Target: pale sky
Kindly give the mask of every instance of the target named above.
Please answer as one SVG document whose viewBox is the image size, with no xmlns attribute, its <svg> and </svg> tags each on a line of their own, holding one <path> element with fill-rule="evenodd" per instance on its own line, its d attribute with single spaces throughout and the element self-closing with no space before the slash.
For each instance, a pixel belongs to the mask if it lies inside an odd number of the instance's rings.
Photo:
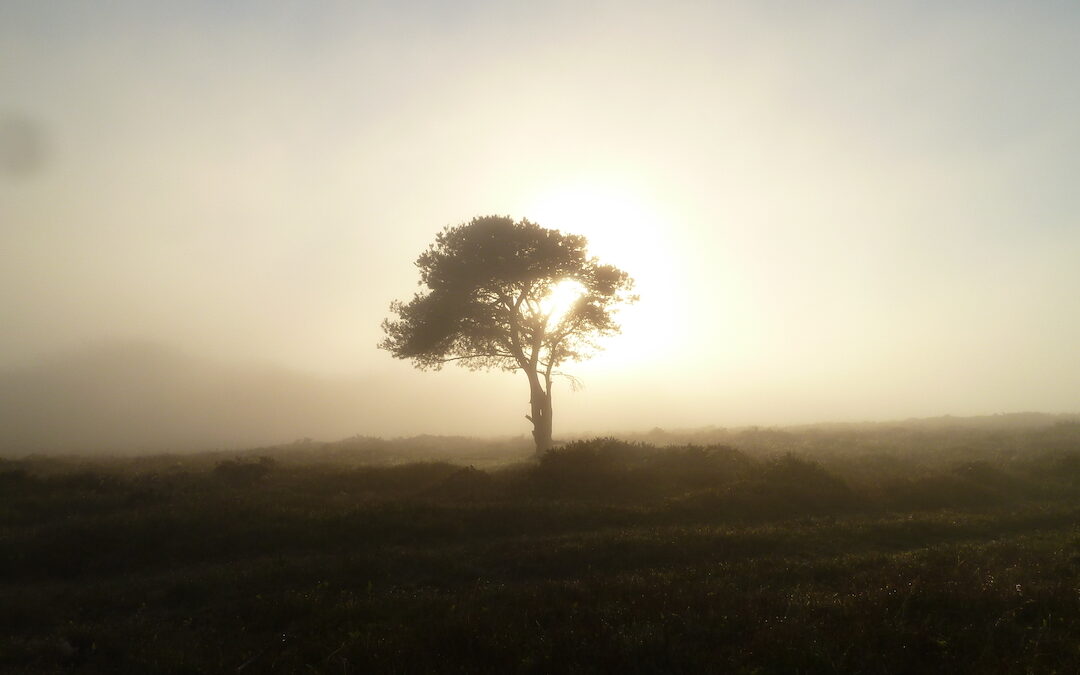
<svg viewBox="0 0 1080 675">
<path fill-rule="evenodd" d="M 443 226 L 486 214 L 505 214 L 588 236 L 596 254 L 635 276 L 642 302 L 622 312 L 624 331 L 592 362 L 566 368 L 584 380 L 585 390 L 555 389 L 555 432 L 859 420 L 1018 411 L 1077 412 L 1080 400 L 1080 5 L 1074 2 L 235 2 L 80 2 L 3 0 L 0 4 L 0 125 L 30 121 L 39 134 L 44 156 L 37 170 L 0 173 L 0 369 L 17 369 L 112 340 L 160 343 L 193 356 L 393 389 L 387 400 L 430 402 L 395 413 L 339 412 L 340 422 L 311 424 L 310 434 L 526 433 L 527 384 L 521 374 L 419 373 L 375 348 L 389 302 L 416 291 L 415 259 Z"/>
</svg>

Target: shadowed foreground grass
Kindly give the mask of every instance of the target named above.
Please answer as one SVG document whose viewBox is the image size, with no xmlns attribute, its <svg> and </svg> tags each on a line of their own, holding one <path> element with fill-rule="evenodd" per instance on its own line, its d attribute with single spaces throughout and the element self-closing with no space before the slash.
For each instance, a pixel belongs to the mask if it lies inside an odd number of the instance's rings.
<svg viewBox="0 0 1080 675">
<path fill-rule="evenodd" d="M 572 444 L 539 463 L 483 471 L 442 462 L 373 467 L 243 457 L 149 467 L 133 459 L 94 463 L 26 461 L 0 463 L 0 670 L 25 673 L 78 672 L 804 672 L 1080 672 L 1080 455 L 1068 450 L 1005 460 L 853 459 L 822 464 L 792 455 L 749 455 L 724 446 L 663 449 L 602 439 Z"/>
</svg>

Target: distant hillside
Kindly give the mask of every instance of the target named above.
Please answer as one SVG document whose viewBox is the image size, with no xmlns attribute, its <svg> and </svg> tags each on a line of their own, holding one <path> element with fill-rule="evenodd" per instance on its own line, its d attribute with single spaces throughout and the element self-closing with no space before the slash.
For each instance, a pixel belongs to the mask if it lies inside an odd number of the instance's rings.
<svg viewBox="0 0 1080 675">
<path fill-rule="evenodd" d="M 55 357 L 35 366 L 0 373 L 0 451 L 7 455 L 30 452 L 147 452 L 249 447 L 323 434 L 341 437 L 364 428 L 368 416 L 378 414 L 367 388 L 355 381 L 331 381 L 278 369 L 230 366 L 201 359 L 156 344 L 123 342 L 103 345 Z"/>
<path fill-rule="evenodd" d="M 1067 437 L 1071 448 L 1080 422 L 1080 414 L 1050 414 L 1026 412 L 968 417 L 945 416 L 929 418 L 915 418 L 896 421 L 849 423 L 826 423 L 781 427 L 748 427 L 730 428 L 708 427 L 672 430 L 655 428 L 648 432 L 611 434 L 621 439 L 658 445 L 717 444 L 731 445 L 743 450 L 761 452 L 805 452 L 816 455 L 853 452 L 907 452 L 912 448 L 918 448 L 920 452 L 954 451 L 990 443 L 998 447 L 1028 448 L 1032 444 L 1045 440 L 1048 447 L 1057 445 L 1057 436 Z M 1009 444 L 1007 437 L 1018 438 L 1016 443 Z"/>
<path fill-rule="evenodd" d="M 910 418 L 902 420 L 866 423 L 842 424 L 817 424 L 791 428 L 793 429 L 856 428 L 899 426 L 911 428 L 956 428 L 979 429 L 1026 429 L 1050 426 L 1063 422 L 1080 422 L 1080 414 L 1073 413 L 1061 414 L 1053 414 L 1034 412 L 1017 412 L 988 415 L 961 417 L 948 415 L 926 418 Z"/>
<path fill-rule="evenodd" d="M 678 439 L 714 437 L 726 437 L 732 434 L 757 434 L 775 432 L 783 433 L 864 431 L 878 431 L 891 428 L 918 429 L 1030 429 L 1051 426 L 1062 423 L 1080 423 L 1080 413 L 1063 413 L 1057 414 L 1033 412 L 1019 412 L 977 416 L 960 417 L 949 415 L 925 418 L 910 418 L 899 420 L 855 422 L 826 422 L 796 425 L 768 427 L 750 426 L 729 428 L 710 426 L 666 430 L 658 427 L 646 432 L 615 433 L 620 437 L 630 437 L 655 443 Z"/>
</svg>

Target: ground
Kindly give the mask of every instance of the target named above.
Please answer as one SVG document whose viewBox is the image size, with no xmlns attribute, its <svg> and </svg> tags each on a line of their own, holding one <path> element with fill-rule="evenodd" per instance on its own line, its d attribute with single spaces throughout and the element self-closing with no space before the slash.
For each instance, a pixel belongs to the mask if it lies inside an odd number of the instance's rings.
<svg viewBox="0 0 1080 675">
<path fill-rule="evenodd" d="M 732 445 L 659 447 L 602 439 L 571 444 L 534 465 L 526 461 L 478 469 L 448 461 L 403 462 L 335 447 L 266 450 L 259 453 L 100 460 L 30 458 L 0 462 L 0 671 L 17 673 L 84 672 L 401 672 L 716 672 L 775 673 L 1080 672 L 1080 425 L 1059 425 L 1044 429 L 957 433 L 925 432 L 744 438 Z"/>
</svg>

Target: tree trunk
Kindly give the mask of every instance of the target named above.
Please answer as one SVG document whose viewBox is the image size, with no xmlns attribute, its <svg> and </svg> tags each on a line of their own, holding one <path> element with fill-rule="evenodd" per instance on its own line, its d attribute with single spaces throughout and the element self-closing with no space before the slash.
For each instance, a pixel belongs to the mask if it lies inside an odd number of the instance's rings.
<svg viewBox="0 0 1080 675">
<path fill-rule="evenodd" d="M 528 373 L 529 377 L 531 395 L 530 399 L 531 415 L 526 416 L 533 424 L 533 433 L 537 457 L 543 455 L 552 445 L 552 413 L 550 391 L 544 391 L 536 373 Z"/>
</svg>

